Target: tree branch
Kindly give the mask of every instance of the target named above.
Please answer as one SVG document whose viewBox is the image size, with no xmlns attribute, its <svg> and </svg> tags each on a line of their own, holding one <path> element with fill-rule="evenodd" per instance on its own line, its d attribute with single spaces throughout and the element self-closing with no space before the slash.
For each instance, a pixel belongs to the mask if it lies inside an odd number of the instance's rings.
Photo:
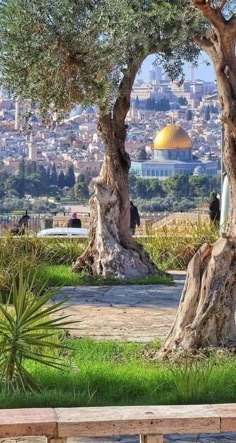
<svg viewBox="0 0 236 443">
<path fill-rule="evenodd" d="M 113 115 L 115 120 L 124 121 L 129 110 L 130 106 L 130 98 L 133 85 L 137 74 L 140 68 L 141 63 L 143 60 L 143 58 L 135 61 L 131 61 L 127 68 L 123 78 L 121 81 L 118 92 L 118 96 L 115 103 L 113 110 Z"/>
<path fill-rule="evenodd" d="M 227 24 L 227 22 L 222 14 L 222 9 L 221 7 L 216 9 L 212 8 L 209 1 L 207 0 L 193 0 L 193 2 L 194 6 L 198 8 L 201 11 L 205 18 L 207 18 L 218 31 L 224 31 L 224 29 L 223 29 Z"/>
<path fill-rule="evenodd" d="M 228 0 L 223 0 L 218 8 L 221 12 L 226 4 L 227 4 Z"/>
<path fill-rule="evenodd" d="M 194 38 L 193 38 L 197 45 L 203 50 L 211 57 L 213 56 L 214 47 L 213 44 L 209 38 L 205 37 L 201 37 L 196 35 Z"/>
</svg>

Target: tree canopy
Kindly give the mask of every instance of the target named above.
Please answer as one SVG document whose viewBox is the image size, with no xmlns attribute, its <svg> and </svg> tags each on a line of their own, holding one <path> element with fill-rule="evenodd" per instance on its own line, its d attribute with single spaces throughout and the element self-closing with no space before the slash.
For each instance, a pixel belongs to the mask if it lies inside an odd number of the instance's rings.
<svg viewBox="0 0 236 443">
<path fill-rule="evenodd" d="M 137 69 L 148 54 L 156 54 L 166 71 L 175 79 L 180 74 L 183 59 L 191 61 L 197 56 L 198 48 L 190 38 L 199 20 L 198 16 L 187 0 L 142 0 L 81 0 L 78 4 L 78 0 L 2 0 L 0 7 L 0 37 L 1 67 L 3 83 L 17 95 L 37 101 L 43 109 L 66 110 L 71 108 L 79 102 L 85 105 L 95 103 L 103 107 L 113 103 L 118 87 L 130 64 L 136 64 Z"/>
</svg>

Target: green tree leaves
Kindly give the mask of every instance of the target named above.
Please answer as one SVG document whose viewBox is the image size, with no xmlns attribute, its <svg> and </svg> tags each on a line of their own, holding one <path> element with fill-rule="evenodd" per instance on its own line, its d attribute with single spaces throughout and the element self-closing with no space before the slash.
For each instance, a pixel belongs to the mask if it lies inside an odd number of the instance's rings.
<svg viewBox="0 0 236 443">
<path fill-rule="evenodd" d="M 70 109 L 79 102 L 85 105 L 95 103 L 102 107 L 111 106 L 116 95 L 122 77 L 135 62 L 139 66 L 148 55 L 156 53 L 164 67 L 171 77 L 178 77 L 181 72 L 181 67 L 184 59 L 193 60 L 199 51 L 191 39 L 192 32 L 198 20 L 196 11 L 189 7 L 188 1 L 152 0 L 147 1 L 133 0 L 81 0 L 78 5 L 78 0 L 16 0 L 4 0 L 0 6 L 0 46 L 3 83 L 17 95 L 37 101 L 45 112 L 54 108 L 58 111 Z"/>
</svg>

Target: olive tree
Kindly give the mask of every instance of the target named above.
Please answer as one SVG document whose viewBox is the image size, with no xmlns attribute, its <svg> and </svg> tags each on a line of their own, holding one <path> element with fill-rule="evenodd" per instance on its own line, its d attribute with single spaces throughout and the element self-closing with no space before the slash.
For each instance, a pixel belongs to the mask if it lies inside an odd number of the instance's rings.
<svg viewBox="0 0 236 443">
<path fill-rule="evenodd" d="M 131 92 L 135 78 L 144 60 L 148 55 L 157 54 L 159 61 L 174 79 L 181 76 L 183 60 L 193 61 L 199 51 L 191 36 L 197 20 L 197 15 L 186 0 L 51 0 L 3 0 L 0 9 L 1 68 L 4 82 L 15 94 L 34 100 L 45 110 L 54 109 L 58 112 L 68 110 L 80 102 L 84 105 L 96 104 L 98 108 L 98 129 L 105 145 L 105 158 L 100 177 L 93 181 L 94 195 L 91 199 L 91 225 L 89 246 L 83 256 L 79 257 L 73 267 L 75 272 L 85 268 L 94 274 L 103 276 L 132 277 L 157 273 L 156 268 L 143 248 L 135 242 L 130 233 L 130 205 L 128 180 L 130 164 L 130 158 L 125 149 L 127 126 L 125 120 L 130 107 Z"/>
<path fill-rule="evenodd" d="M 236 153 L 236 56 L 235 52 L 236 38 L 236 2 L 228 0 L 222 1 L 193 0 L 194 5 L 208 22 L 209 28 L 204 32 L 197 32 L 194 39 L 201 49 L 205 51 L 211 59 L 214 66 L 218 85 L 219 99 L 222 110 L 222 122 L 225 126 L 224 161 L 229 181 L 231 206 L 226 234 L 213 245 L 206 244 L 201 247 L 190 263 L 185 286 L 174 325 L 165 344 L 165 352 L 171 352 L 176 349 L 188 350 L 211 346 L 224 346 L 235 343 L 236 337 L 235 317 L 236 297 Z"/>
</svg>

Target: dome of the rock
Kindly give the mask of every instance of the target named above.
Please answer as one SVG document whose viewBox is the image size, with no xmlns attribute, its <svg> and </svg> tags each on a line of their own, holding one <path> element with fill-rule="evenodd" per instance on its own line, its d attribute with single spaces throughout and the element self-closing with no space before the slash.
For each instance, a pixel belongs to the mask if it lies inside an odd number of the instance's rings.
<svg viewBox="0 0 236 443">
<path fill-rule="evenodd" d="M 186 131 L 179 125 L 172 124 L 165 127 L 159 132 L 157 134 L 154 140 L 153 150 L 161 150 L 192 149 L 192 143 L 190 138 Z"/>
</svg>

